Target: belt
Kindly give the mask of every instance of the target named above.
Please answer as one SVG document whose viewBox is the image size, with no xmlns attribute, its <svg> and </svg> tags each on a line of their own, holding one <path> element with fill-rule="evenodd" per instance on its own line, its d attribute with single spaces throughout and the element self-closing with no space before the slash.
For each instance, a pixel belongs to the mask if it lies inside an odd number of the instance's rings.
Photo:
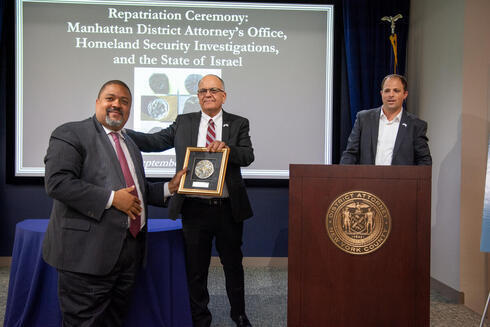
<svg viewBox="0 0 490 327">
<path fill-rule="evenodd" d="M 229 198 L 205 198 L 191 197 L 187 197 L 185 201 L 185 204 L 192 205 L 201 205 L 218 207 L 226 205 L 230 203 L 230 202 Z"/>
</svg>

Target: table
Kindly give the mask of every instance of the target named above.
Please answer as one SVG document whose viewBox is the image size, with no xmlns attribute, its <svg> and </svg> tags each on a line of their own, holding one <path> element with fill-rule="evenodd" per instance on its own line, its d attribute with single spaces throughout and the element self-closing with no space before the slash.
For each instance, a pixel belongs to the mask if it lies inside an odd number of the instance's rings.
<svg viewBox="0 0 490 327">
<path fill-rule="evenodd" d="M 148 219 L 148 255 L 146 268 L 140 272 L 132 299 L 133 303 L 124 326 L 192 327 L 192 323 L 187 286 L 181 220 Z M 4 327 L 17 326 L 29 326 L 56 327 L 61 326 L 61 314 L 57 294 L 57 270 L 45 263 L 42 258 L 42 243 L 48 223 L 48 219 L 28 219 L 17 224 L 16 228 L 11 267 L 7 302 L 4 323 Z"/>
</svg>

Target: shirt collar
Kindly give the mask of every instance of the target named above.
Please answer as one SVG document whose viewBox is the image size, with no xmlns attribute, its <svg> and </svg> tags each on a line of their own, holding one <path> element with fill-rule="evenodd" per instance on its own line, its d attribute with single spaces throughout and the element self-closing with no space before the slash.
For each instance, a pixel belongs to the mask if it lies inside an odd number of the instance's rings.
<svg viewBox="0 0 490 327">
<path fill-rule="evenodd" d="M 388 120 L 385 114 L 384 113 L 383 109 L 381 107 L 380 114 L 380 120 L 387 121 L 385 122 L 392 123 L 399 123 L 401 121 L 401 117 L 404 109 L 403 110 L 403 106 L 402 109 L 392 121 L 388 121 Z"/>
<path fill-rule="evenodd" d="M 214 122 L 218 121 L 222 116 L 222 114 L 223 110 L 220 110 L 218 114 L 213 117 L 211 117 L 205 113 L 201 110 L 202 117 L 206 120 L 207 123 L 210 119 L 213 119 Z"/>
<path fill-rule="evenodd" d="M 106 134 L 109 135 L 111 133 L 113 133 L 117 134 L 124 140 L 125 138 L 123 133 L 121 133 L 121 130 L 117 131 L 112 131 L 114 130 L 109 129 L 103 125 L 101 124 Z"/>
</svg>

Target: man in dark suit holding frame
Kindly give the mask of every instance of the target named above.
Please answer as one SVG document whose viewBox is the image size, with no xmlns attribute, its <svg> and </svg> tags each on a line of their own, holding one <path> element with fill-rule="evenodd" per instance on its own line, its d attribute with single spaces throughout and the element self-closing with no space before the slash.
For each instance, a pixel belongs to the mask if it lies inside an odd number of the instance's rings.
<svg viewBox="0 0 490 327">
<path fill-rule="evenodd" d="M 43 259 L 58 270 L 58 293 L 64 326 L 121 326 L 128 310 L 130 296 L 138 271 L 143 263 L 146 251 L 147 214 L 147 204 L 164 205 L 164 187 L 168 188 L 167 192 L 174 192 L 184 171 L 180 171 L 167 185 L 146 183 L 141 155 L 137 147 L 122 130 L 129 117 L 131 105 L 131 93 L 126 84 L 116 79 L 103 84 L 96 100 L 96 112 L 94 116 L 85 120 L 61 125 L 52 132 L 45 160 L 45 187 L 48 195 L 54 199 L 49 225 L 43 242 Z"/>
<path fill-rule="evenodd" d="M 243 221 L 253 215 L 240 168 L 251 164 L 254 159 L 253 149 L 249 134 L 249 123 L 247 119 L 224 111 L 222 107 L 226 99 L 225 85 L 222 79 L 215 75 L 205 75 L 198 84 L 198 97 L 202 111 L 179 115 L 173 124 L 160 132 L 149 134 L 127 131 L 142 151 L 149 152 L 163 151 L 175 147 L 177 168 L 182 170 L 187 147 L 205 147 L 210 124 L 215 130 L 215 140 L 206 145 L 209 151 L 216 152 L 227 146 L 230 150 L 224 188 L 222 197 L 213 198 L 205 197 L 192 197 L 175 193 L 169 201 L 169 216 L 175 219 L 181 212 L 186 250 L 186 266 L 194 327 L 210 327 L 212 318 L 208 309 L 209 297 L 207 286 L 208 271 L 211 257 L 212 240 L 216 239 L 216 246 L 225 274 L 227 295 L 231 306 L 230 315 L 238 327 L 251 326 L 245 312 L 244 289 L 244 275 L 242 263 L 243 254 L 241 250 L 243 229 Z"/>
<path fill-rule="evenodd" d="M 383 79 L 380 92 L 383 104 L 380 108 L 361 111 L 357 114 L 356 120 L 348 140 L 348 143 L 339 164 L 392 165 L 431 165 L 432 161 L 428 144 L 428 139 L 426 135 L 427 123 L 408 112 L 403 107 L 403 103 L 408 95 L 406 79 L 400 75 L 395 74 L 387 76 Z"/>
</svg>

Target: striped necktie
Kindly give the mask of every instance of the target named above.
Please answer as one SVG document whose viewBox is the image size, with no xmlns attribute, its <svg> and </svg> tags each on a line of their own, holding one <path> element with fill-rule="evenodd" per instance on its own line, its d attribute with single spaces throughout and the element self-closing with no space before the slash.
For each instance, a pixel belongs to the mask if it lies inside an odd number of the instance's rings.
<svg viewBox="0 0 490 327">
<path fill-rule="evenodd" d="M 208 126 L 206 138 L 206 147 L 214 141 L 216 140 L 216 136 L 215 125 L 212 119 L 211 118 L 208 122 Z"/>
</svg>

